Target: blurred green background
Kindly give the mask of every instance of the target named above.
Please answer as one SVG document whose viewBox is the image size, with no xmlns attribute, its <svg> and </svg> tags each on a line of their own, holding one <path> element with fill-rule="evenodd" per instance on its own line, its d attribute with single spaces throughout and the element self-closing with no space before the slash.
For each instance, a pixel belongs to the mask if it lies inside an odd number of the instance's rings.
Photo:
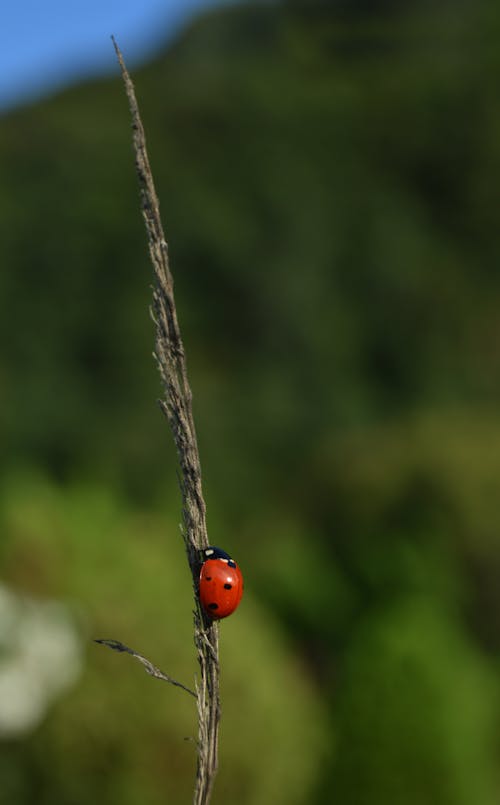
<svg viewBox="0 0 500 805">
<path fill-rule="evenodd" d="M 223 713 L 220 763 L 214 803 L 260 805 L 341 803 L 348 805 L 492 805 L 500 800 L 500 494 L 500 100 L 500 9 L 490 1 L 455 3 L 266 4 L 214 11 L 198 18 L 168 51 L 134 75 L 169 243 L 180 320 L 188 356 L 212 541 L 233 553 L 245 572 L 246 592 L 238 614 L 221 624 Z M 195 763 L 196 716 L 191 697 L 147 677 L 133 661 L 91 644 L 94 637 L 120 638 L 190 686 L 196 669 L 192 638 L 190 581 L 179 532 L 180 504 L 172 439 L 156 405 L 160 383 L 151 356 L 154 332 L 148 314 L 151 276 L 134 172 L 127 104 L 119 77 L 72 89 L 0 120 L 0 445 L 0 804 L 5 805 L 176 805 L 190 801 Z"/>
</svg>

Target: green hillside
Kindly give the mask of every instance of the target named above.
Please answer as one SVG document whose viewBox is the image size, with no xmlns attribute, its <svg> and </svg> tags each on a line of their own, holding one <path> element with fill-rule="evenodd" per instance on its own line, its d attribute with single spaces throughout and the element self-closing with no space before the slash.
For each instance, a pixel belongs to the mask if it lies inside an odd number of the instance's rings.
<svg viewBox="0 0 500 805">
<path fill-rule="evenodd" d="M 494 805 L 499 795 L 500 512 L 500 374 L 499 369 L 500 211 L 500 11 L 488 0 L 433 7 L 429 4 L 268 5 L 227 9 L 200 17 L 167 52 L 134 75 L 169 244 L 179 315 L 187 350 L 212 540 L 232 551 L 246 571 L 247 597 L 222 636 L 228 676 L 219 785 L 214 802 L 368 805 Z M 189 601 L 179 589 L 172 612 L 168 559 L 173 553 L 177 584 L 184 559 L 176 528 L 180 516 L 173 446 L 155 401 L 161 390 L 152 357 L 153 329 L 148 313 L 151 274 L 138 202 L 127 103 L 118 77 L 78 87 L 0 120 L 0 467 L 1 578 L 16 591 L 70 602 L 82 619 L 82 634 L 160 646 L 157 659 L 190 675 Z M 5 739 L 6 804 L 80 805 L 101 801 L 129 805 L 188 802 L 193 767 L 181 741 L 189 730 L 175 691 L 162 691 L 164 722 L 158 712 L 157 688 L 119 657 L 103 657 L 89 648 L 84 679 L 26 739 Z M 134 698 L 138 732 L 112 723 Z M 80 722 L 83 733 L 67 742 Z"/>
</svg>

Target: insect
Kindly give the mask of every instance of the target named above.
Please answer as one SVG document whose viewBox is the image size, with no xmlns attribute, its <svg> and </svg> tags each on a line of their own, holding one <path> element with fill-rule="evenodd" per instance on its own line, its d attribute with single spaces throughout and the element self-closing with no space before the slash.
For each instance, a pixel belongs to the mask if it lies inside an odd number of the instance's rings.
<svg viewBox="0 0 500 805">
<path fill-rule="evenodd" d="M 210 546 L 202 551 L 203 563 L 201 567 L 199 585 L 199 597 L 203 609 L 210 618 L 216 620 L 229 616 L 239 605 L 243 592 L 243 576 L 236 562 L 224 551 L 214 546 Z"/>
</svg>

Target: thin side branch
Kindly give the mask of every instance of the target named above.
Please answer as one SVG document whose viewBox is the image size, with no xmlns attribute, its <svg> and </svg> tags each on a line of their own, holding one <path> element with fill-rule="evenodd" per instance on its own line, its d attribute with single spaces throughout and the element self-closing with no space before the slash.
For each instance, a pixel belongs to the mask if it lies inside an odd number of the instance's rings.
<svg viewBox="0 0 500 805">
<path fill-rule="evenodd" d="M 109 639 L 95 639 L 94 642 L 105 645 L 114 650 L 120 652 L 125 652 L 133 656 L 142 664 L 149 675 L 167 682 L 182 689 L 197 699 L 197 694 L 188 687 L 174 679 L 154 665 L 145 657 L 129 647 L 117 640 Z"/>
<path fill-rule="evenodd" d="M 152 316 L 155 323 L 155 355 L 164 391 L 160 406 L 169 423 L 177 450 L 180 467 L 183 525 L 182 532 L 193 581 L 195 607 L 194 612 L 194 638 L 200 670 L 200 678 L 196 688 L 198 715 L 198 758 L 194 805 L 207 805 L 210 799 L 218 764 L 218 730 L 220 715 L 219 680 L 218 624 L 206 617 L 199 605 L 198 588 L 200 550 L 208 546 L 205 504 L 202 491 L 200 460 L 192 411 L 192 394 L 188 380 L 184 348 L 178 323 L 166 241 L 160 216 L 159 205 L 148 157 L 144 131 L 133 86 L 118 45 L 112 38 L 121 70 L 131 113 L 136 172 L 138 177 L 142 211 L 145 223 L 150 256 L 155 278 L 152 305 Z"/>
</svg>

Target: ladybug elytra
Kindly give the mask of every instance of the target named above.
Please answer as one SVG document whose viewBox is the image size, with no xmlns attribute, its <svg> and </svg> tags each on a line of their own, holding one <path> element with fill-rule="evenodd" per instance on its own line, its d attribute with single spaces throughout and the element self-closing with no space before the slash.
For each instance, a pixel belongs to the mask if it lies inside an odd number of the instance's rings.
<svg viewBox="0 0 500 805">
<path fill-rule="evenodd" d="M 199 588 L 199 598 L 204 611 L 212 619 L 217 620 L 229 616 L 239 605 L 243 592 L 243 576 L 236 562 L 224 551 L 214 546 L 211 546 L 203 550 L 203 562 L 200 573 Z"/>
</svg>

